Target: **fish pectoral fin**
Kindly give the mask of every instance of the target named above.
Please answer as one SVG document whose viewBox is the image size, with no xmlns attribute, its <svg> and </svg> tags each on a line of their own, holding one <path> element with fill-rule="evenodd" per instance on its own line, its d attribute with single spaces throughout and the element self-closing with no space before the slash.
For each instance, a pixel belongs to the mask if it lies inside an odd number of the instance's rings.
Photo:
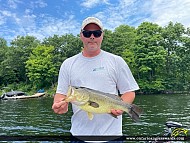
<svg viewBox="0 0 190 143">
<path fill-rule="evenodd" d="M 99 104 L 95 102 L 91 101 L 87 101 L 89 102 L 89 106 L 91 106 L 95 108 L 98 108 L 99 106 Z"/>
<path fill-rule="evenodd" d="M 88 117 L 91 121 L 92 120 L 94 116 L 91 112 L 87 112 Z"/>
<path fill-rule="evenodd" d="M 109 113 L 112 117 L 117 118 L 118 118 L 117 115 L 113 114 L 114 113 Z"/>
</svg>

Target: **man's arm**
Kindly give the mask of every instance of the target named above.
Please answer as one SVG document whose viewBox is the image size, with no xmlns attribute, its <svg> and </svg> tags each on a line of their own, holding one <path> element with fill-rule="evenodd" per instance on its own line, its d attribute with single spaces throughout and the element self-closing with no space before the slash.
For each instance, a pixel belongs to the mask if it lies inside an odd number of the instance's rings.
<svg viewBox="0 0 190 143">
<path fill-rule="evenodd" d="M 56 93 L 54 97 L 54 101 L 52 107 L 53 111 L 58 114 L 63 114 L 67 112 L 68 110 L 68 103 L 62 100 L 66 98 L 66 95 L 61 94 L 57 93 Z"/>
<path fill-rule="evenodd" d="M 121 97 L 123 101 L 127 103 L 132 104 L 135 98 L 135 92 L 128 92 L 124 93 Z"/>
<path fill-rule="evenodd" d="M 128 92 L 124 93 L 121 97 L 123 101 L 127 103 L 132 104 L 133 100 L 134 102 L 135 96 L 135 92 Z M 123 112 L 122 110 L 115 110 L 113 109 L 111 110 L 112 114 L 113 114 L 117 116 L 121 115 Z"/>
</svg>

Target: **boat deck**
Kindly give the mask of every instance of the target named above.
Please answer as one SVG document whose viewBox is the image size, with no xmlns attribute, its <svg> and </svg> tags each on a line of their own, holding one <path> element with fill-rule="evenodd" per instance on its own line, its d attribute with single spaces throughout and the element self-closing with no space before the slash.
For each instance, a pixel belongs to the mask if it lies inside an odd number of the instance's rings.
<svg viewBox="0 0 190 143">
<path fill-rule="evenodd" d="M 45 95 L 45 93 L 37 93 L 33 95 L 28 95 L 24 96 L 26 95 L 22 96 L 17 96 L 9 97 L 5 97 L 2 99 L 24 99 L 33 98 L 37 98 Z"/>
</svg>

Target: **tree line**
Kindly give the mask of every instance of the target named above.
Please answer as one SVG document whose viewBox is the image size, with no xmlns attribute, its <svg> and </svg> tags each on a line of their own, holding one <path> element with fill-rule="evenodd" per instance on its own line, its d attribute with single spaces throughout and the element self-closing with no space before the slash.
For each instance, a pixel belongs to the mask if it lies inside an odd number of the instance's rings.
<svg viewBox="0 0 190 143">
<path fill-rule="evenodd" d="M 112 31 L 105 29 L 104 32 L 104 39 L 102 43 L 102 49 L 117 55 L 122 56 L 129 66 L 140 87 L 139 93 L 161 93 L 181 91 L 190 91 L 190 73 L 189 75 L 190 67 L 190 28 L 185 28 L 185 26 L 180 23 L 169 22 L 167 26 L 162 27 L 156 24 L 149 22 L 143 22 L 137 28 L 126 25 L 121 25 Z M 59 69 L 64 60 L 80 52 L 81 52 L 82 43 L 78 34 L 76 37 L 72 34 L 66 34 L 64 35 L 55 35 L 46 38 L 41 41 L 33 36 L 18 36 L 10 42 L 10 46 L 7 46 L 7 41 L 2 37 L 0 37 L 0 87 L 11 85 L 27 90 L 45 88 L 45 89 L 56 88 Z"/>
</svg>

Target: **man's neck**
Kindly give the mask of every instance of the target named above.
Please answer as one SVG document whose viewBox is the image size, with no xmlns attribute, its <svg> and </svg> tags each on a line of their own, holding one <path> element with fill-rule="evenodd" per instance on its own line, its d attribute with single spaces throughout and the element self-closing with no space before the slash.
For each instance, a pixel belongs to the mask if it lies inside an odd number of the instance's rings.
<svg viewBox="0 0 190 143">
<path fill-rule="evenodd" d="M 83 49 L 82 53 L 84 57 L 90 57 L 88 58 L 93 57 L 94 57 L 100 54 L 101 50 L 93 51 L 91 52 L 84 50 Z"/>
</svg>

